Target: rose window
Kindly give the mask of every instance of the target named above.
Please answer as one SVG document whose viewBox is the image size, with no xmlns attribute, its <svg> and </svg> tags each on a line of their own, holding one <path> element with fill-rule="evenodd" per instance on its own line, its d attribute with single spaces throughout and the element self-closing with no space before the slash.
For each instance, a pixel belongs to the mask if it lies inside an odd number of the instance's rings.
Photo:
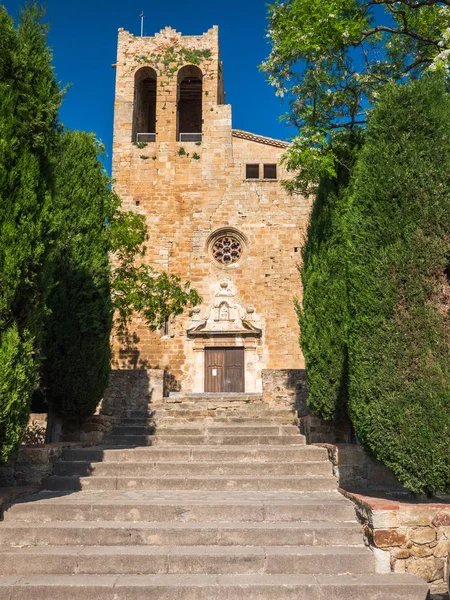
<svg viewBox="0 0 450 600">
<path fill-rule="evenodd" d="M 241 243 L 237 238 L 231 235 L 224 235 L 217 239 L 212 246 L 212 253 L 215 260 L 219 263 L 225 265 L 231 265 L 237 263 L 241 257 L 243 250 Z"/>
</svg>

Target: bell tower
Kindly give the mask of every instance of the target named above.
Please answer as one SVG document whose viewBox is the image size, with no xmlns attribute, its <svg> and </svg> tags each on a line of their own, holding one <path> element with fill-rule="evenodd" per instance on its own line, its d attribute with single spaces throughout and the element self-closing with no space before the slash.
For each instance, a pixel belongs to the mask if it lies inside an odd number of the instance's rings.
<svg viewBox="0 0 450 600">
<path fill-rule="evenodd" d="M 223 104 L 225 100 L 222 65 L 220 57 L 218 28 L 216 26 L 200 36 L 183 36 L 169 26 L 153 37 L 136 37 L 123 29 L 119 30 L 114 135 L 114 153 L 122 155 L 129 153 L 131 145 L 157 144 L 159 149 L 179 142 L 197 144 L 210 144 L 212 136 L 222 138 L 227 134 L 231 140 L 231 108 Z"/>
</svg>

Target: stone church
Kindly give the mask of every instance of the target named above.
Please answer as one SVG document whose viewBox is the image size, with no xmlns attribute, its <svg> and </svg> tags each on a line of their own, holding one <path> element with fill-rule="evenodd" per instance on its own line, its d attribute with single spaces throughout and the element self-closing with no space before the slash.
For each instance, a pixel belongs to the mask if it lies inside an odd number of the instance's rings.
<svg viewBox="0 0 450 600">
<path fill-rule="evenodd" d="M 218 28 L 214 27 L 201 36 L 184 36 L 169 27 L 152 37 L 138 37 L 119 29 L 113 151 L 113 179 L 124 208 L 145 215 L 149 237 L 145 259 L 158 271 L 165 271 L 190 281 L 204 300 L 201 305 L 169 322 L 162 330 L 153 333 L 139 317 L 134 320 L 126 339 L 114 337 L 114 365 L 116 369 L 164 369 L 169 389 L 186 393 L 231 392 L 261 393 L 263 369 L 302 369 L 304 364 L 298 341 L 299 333 L 293 298 L 301 293 L 298 266 L 310 208 L 309 201 L 298 195 L 288 195 L 279 183 L 288 176 L 280 161 L 288 143 L 233 128 L 231 106 L 225 103 L 223 66 L 220 58 Z"/>
</svg>

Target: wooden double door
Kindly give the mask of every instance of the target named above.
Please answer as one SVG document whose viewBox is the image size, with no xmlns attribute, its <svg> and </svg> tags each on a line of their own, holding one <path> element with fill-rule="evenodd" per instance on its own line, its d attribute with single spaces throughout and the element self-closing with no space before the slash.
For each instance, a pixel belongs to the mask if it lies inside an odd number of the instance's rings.
<svg viewBox="0 0 450 600">
<path fill-rule="evenodd" d="M 205 393 L 243 393 L 245 389 L 244 356 L 244 348 L 205 348 Z"/>
</svg>

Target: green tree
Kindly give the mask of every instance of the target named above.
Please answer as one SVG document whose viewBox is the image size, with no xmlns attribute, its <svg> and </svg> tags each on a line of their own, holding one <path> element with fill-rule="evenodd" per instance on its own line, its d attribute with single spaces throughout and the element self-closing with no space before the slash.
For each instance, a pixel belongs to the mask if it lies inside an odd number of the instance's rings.
<svg viewBox="0 0 450 600">
<path fill-rule="evenodd" d="M 58 134 L 58 111 L 62 97 L 51 64 L 51 54 L 46 42 L 46 27 L 41 23 L 42 10 L 33 2 L 22 9 L 17 29 L 3 6 L 0 6 L 0 273 L 0 461 L 6 461 L 20 442 L 23 429 L 27 422 L 31 396 L 36 380 L 36 356 L 38 352 L 48 276 L 48 258 L 53 239 L 51 224 L 52 173 L 49 156 Z"/>
<path fill-rule="evenodd" d="M 389 86 L 382 93 L 369 122 L 366 142 L 356 166 L 348 215 L 350 238 L 348 277 L 351 322 L 349 340 L 349 410 L 358 438 L 377 458 L 390 467 L 404 485 L 416 493 L 450 492 L 450 312 L 450 98 L 442 81 L 434 78 L 425 78 L 411 85 Z"/>
<path fill-rule="evenodd" d="M 155 272 L 152 266 L 145 263 L 147 232 L 144 217 L 131 212 L 117 210 L 111 222 L 111 250 L 114 254 L 111 283 L 113 303 L 116 314 L 116 327 L 123 335 L 135 314 L 140 314 L 151 330 L 155 331 L 164 325 L 170 317 L 181 315 L 187 306 L 195 306 L 201 303 L 202 299 L 195 289 L 191 288 L 190 281 L 182 282 L 181 278 L 172 274 Z"/>
<path fill-rule="evenodd" d="M 302 303 L 297 302 L 296 307 L 300 325 L 300 344 L 305 358 L 308 381 L 308 405 L 312 412 L 326 420 L 341 420 L 347 417 L 348 389 L 348 358 L 347 347 L 348 325 L 347 260 L 348 249 L 346 225 L 348 198 L 347 186 L 348 180 L 348 170 L 341 168 L 338 177 L 324 177 L 319 187 L 308 228 L 306 242 L 302 250 L 303 265 L 300 270 L 303 292 Z"/>
<path fill-rule="evenodd" d="M 61 137 L 54 161 L 55 176 L 54 223 L 58 236 L 52 262 L 52 286 L 48 301 L 48 314 L 45 320 L 41 387 L 49 404 L 50 412 L 69 417 L 86 417 L 94 412 L 107 385 L 110 366 L 110 336 L 112 324 L 112 306 L 110 290 L 110 233 L 108 223 L 116 209 L 117 203 L 110 189 L 109 179 L 97 157 L 102 150 L 95 140 L 93 135 L 77 131 L 66 131 Z"/>
<path fill-rule="evenodd" d="M 426 70 L 438 70 L 447 74 L 450 63 L 450 2 L 435 0 L 278 0 L 269 7 L 269 26 L 268 35 L 272 48 L 270 55 L 262 67 L 279 96 L 287 96 L 291 108 L 285 118 L 300 131 L 286 154 L 286 166 L 297 174 L 289 185 L 290 189 L 310 190 L 320 182 L 321 178 L 336 175 L 336 165 L 342 160 L 341 150 L 355 140 L 355 133 L 365 128 L 368 114 L 381 87 L 389 81 L 400 81 L 422 75 Z"/>
</svg>

